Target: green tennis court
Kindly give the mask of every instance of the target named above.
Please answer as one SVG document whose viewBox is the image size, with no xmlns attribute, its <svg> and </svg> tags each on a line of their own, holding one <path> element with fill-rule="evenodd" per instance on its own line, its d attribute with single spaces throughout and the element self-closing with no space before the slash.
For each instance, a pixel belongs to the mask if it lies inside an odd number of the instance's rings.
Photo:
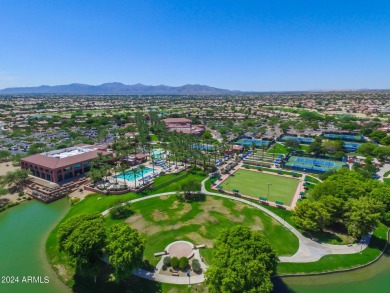
<svg viewBox="0 0 390 293">
<path fill-rule="evenodd" d="M 266 174 L 258 172 L 249 171 L 240 169 L 221 184 L 222 188 L 227 191 L 238 190 L 240 194 L 252 196 L 258 198 L 260 197 L 267 198 L 268 188 L 268 183 L 270 183 L 268 200 L 273 202 L 277 201 L 282 202 L 286 205 L 290 205 L 300 180 L 288 178 L 277 175 Z"/>
</svg>

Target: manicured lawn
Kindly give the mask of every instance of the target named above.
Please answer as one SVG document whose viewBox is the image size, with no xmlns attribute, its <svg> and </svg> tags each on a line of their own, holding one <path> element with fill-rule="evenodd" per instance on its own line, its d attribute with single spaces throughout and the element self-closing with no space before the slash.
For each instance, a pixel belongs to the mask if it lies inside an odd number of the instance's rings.
<svg viewBox="0 0 390 293">
<path fill-rule="evenodd" d="M 268 201 L 280 201 L 288 205 L 289 205 L 296 191 L 299 181 L 296 179 L 283 177 L 281 176 L 262 173 L 244 170 L 239 170 L 221 184 L 224 190 L 232 191 L 234 189 L 239 190 L 239 193 L 255 197 L 267 197 L 268 189 L 268 183 L 270 183 Z"/>
<path fill-rule="evenodd" d="M 267 152 L 272 154 L 273 153 L 274 153 L 278 155 L 280 154 L 284 154 L 288 153 L 288 149 L 282 144 L 278 143 L 275 143 L 274 145 L 269 148 Z"/>
<path fill-rule="evenodd" d="M 152 141 L 159 141 L 158 137 L 154 134 L 151 134 L 150 137 Z"/>
<path fill-rule="evenodd" d="M 390 178 L 384 178 L 384 182 L 385 184 L 390 186 Z"/>
<path fill-rule="evenodd" d="M 373 260 L 380 255 L 386 244 L 388 228 L 381 224 L 376 231 L 375 231 L 368 247 L 360 253 L 347 255 L 330 255 L 322 257 L 319 261 L 310 263 L 279 263 L 278 268 L 278 275 L 289 274 L 324 272 L 356 267 L 367 263 Z"/>
<path fill-rule="evenodd" d="M 313 183 L 320 183 L 322 182 L 318 179 L 312 176 L 307 176 L 305 177 L 309 180 L 306 181 Z"/>
<path fill-rule="evenodd" d="M 137 202 L 132 205 L 135 214 L 126 220 L 129 224 L 143 233 L 146 238 L 146 247 L 144 255 L 145 259 L 149 260 L 151 264 L 157 264 L 158 260 L 152 255 L 156 252 L 164 251 L 165 247 L 171 242 L 179 240 L 186 240 L 196 244 L 205 244 L 210 248 L 213 242 L 224 228 L 240 224 L 249 226 L 254 229 L 261 230 L 270 241 L 273 248 L 277 251 L 278 255 L 291 255 L 295 253 L 298 248 L 298 239 L 274 219 L 258 210 L 244 204 L 227 199 L 210 196 L 206 196 L 206 202 L 179 203 L 175 195 L 161 197 L 148 200 Z M 202 255 L 207 263 L 211 263 L 212 259 L 212 248 L 201 250 Z"/>
</svg>

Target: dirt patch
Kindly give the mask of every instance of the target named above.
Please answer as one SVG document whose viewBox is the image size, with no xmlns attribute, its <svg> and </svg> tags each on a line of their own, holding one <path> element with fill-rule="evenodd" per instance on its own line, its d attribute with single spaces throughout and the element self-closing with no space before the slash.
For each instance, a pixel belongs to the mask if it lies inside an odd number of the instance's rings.
<svg viewBox="0 0 390 293">
<path fill-rule="evenodd" d="M 183 208 L 179 211 L 177 213 L 178 217 L 179 215 L 180 217 L 189 212 L 192 210 L 192 205 L 188 203 L 186 203 Z"/>
<path fill-rule="evenodd" d="M 66 269 L 64 265 L 60 264 L 56 264 L 55 266 L 55 270 L 56 270 L 58 275 L 61 276 L 62 279 L 66 282 L 71 278 L 69 277 Z"/>
<path fill-rule="evenodd" d="M 232 208 L 237 211 L 242 211 L 246 206 L 247 208 L 247 205 L 237 202 L 236 202 L 234 207 Z"/>
<path fill-rule="evenodd" d="M 204 244 L 208 247 L 211 247 L 213 242 L 209 239 L 207 239 L 201 236 L 199 233 L 195 232 L 192 232 L 186 235 L 191 239 L 193 244 L 197 245 Z"/>
<path fill-rule="evenodd" d="M 124 221 L 127 223 L 132 227 L 136 229 L 142 233 L 149 235 L 151 235 L 161 231 L 161 227 L 145 220 L 140 214 L 135 214 L 135 215 L 128 218 Z"/>
<path fill-rule="evenodd" d="M 251 226 L 250 226 L 252 230 L 257 231 L 263 230 L 264 228 L 264 226 L 260 217 L 255 217 L 254 220 L 254 224 Z"/>
<path fill-rule="evenodd" d="M 155 209 L 152 214 L 154 221 L 160 221 L 167 220 L 169 218 L 167 214 L 156 209 Z"/>
<path fill-rule="evenodd" d="M 170 195 L 162 195 L 164 196 L 160 196 L 161 201 L 162 200 L 166 200 L 169 199 Z"/>
<path fill-rule="evenodd" d="M 218 200 L 214 199 L 210 197 L 207 197 L 206 202 L 204 206 L 204 210 L 207 214 L 211 211 L 216 211 L 222 214 L 228 219 L 233 222 L 241 222 L 243 221 L 245 217 L 243 215 L 239 215 L 238 217 L 231 215 L 230 210 L 229 208 L 223 206 L 222 202 Z M 212 222 L 211 223 L 215 224 L 219 222 L 214 218 L 216 221 L 216 223 Z"/>
</svg>

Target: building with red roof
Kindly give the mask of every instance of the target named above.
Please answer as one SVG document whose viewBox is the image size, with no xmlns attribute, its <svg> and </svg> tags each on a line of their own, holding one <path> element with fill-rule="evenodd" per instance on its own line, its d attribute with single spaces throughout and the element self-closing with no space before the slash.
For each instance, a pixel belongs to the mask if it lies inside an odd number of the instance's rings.
<svg viewBox="0 0 390 293">
<path fill-rule="evenodd" d="M 73 178 L 77 178 L 87 173 L 91 167 L 91 161 L 96 158 L 97 158 L 99 153 L 112 156 L 112 152 L 108 150 L 106 145 L 89 145 L 81 144 L 74 147 L 46 152 L 29 156 L 25 158 L 21 159 L 21 168 L 31 171 L 32 175 L 55 183 L 60 183 L 65 180 L 71 180 Z"/>
</svg>

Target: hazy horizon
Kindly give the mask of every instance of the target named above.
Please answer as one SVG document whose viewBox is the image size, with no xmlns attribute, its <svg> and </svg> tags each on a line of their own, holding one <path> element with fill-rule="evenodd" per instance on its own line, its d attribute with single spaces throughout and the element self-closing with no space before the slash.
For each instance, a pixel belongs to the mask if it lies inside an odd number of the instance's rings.
<svg viewBox="0 0 390 293">
<path fill-rule="evenodd" d="M 62 85 L 77 83 L 97 85 L 111 81 L 120 82 L 128 85 L 135 84 L 180 86 L 187 84 L 200 84 L 223 89 L 260 92 L 279 91 L 321 91 L 375 89 L 389 89 L 390 59 L 390 3 L 383 1 L 325 1 L 321 2 L 305 1 L 280 1 L 273 3 L 266 1 L 156 1 L 120 1 L 110 2 L 51 1 L 45 0 L 37 2 L 4 0 L 0 10 L 0 29 L 2 40 L 0 51 L 0 88 L 37 86 L 44 85 Z"/>
</svg>

